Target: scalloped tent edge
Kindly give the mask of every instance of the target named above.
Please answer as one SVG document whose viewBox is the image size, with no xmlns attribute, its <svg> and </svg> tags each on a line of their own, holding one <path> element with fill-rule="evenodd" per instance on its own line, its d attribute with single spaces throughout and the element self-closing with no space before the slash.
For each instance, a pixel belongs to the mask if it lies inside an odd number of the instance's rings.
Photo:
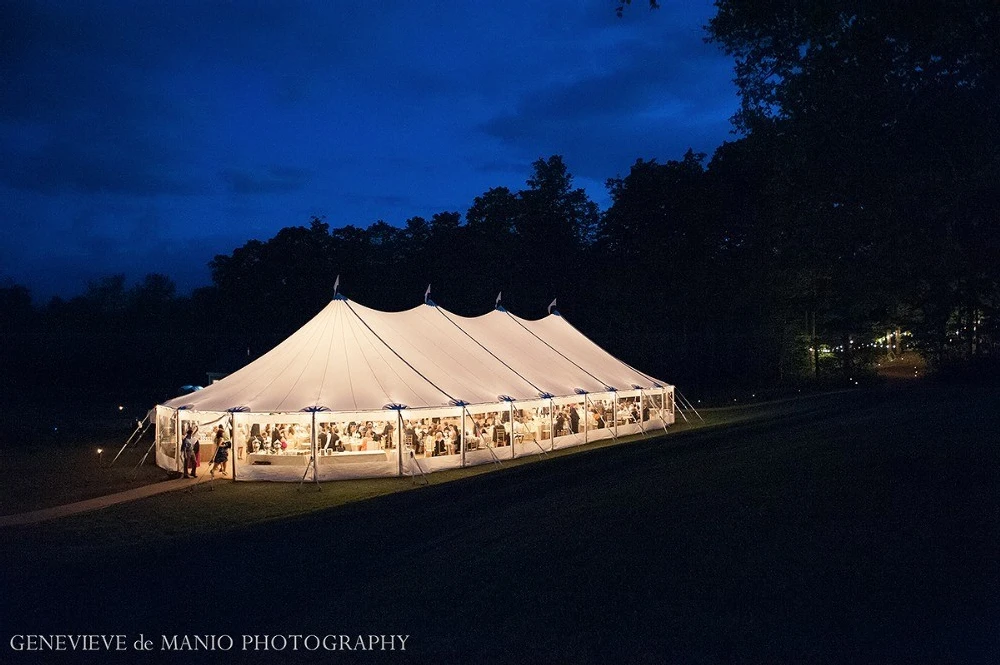
<svg viewBox="0 0 1000 665">
<path fill-rule="evenodd" d="M 156 407 L 157 464 L 168 469 L 180 469 L 180 442 L 183 431 L 193 425 L 223 427 L 235 445 L 234 478 L 291 480 L 308 477 L 311 467 L 313 479 L 399 475 L 448 466 L 436 459 L 419 460 L 413 445 L 407 454 L 403 431 L 409 421 L 429 418 L 452 419 L 456 432 L 452 466 L 498 461 L 503 457 L 485 445 L 488 456 L 475 451 L 477 415 L 504 413 L 511 430 L 525 421 L 535 428 L 529 438 L 507 431 L 510 458 L 518 455 L 511 444 L 529 442 L 521 454 L 535 454 L 608 436 L 648 431 L 674 423 L 674 388 L 617 359 L 574 328 L 557 311 L 539 320 L 524 320 L 499 307 L 479 317 L 460 317 L 431 302 L 398 313 L 371 309 L 338 295 L 317 315 L 273 349 L 240 370 L 199 391 L 174 398 Z M 304 470 L 282 458 L 248 460 L 243 457 L 252 427 L 288 421 L 309 432 L 309 460 Z M 350 421 L 387 423 L 396 439 L 382 432 L 377 450 L 391 450 L 382 461 L 372 450 L 343 452 L 368 454 L 322 454 L 316 444 L 323 425 Z M 563 441 L 555 423 L 571 411 L 583 419 L 583 441 L 575 431 L 570 442 Z M 588 428 L 591 413 L 606 411 L 615 428 Z M 625 407 L 644 416 L 622 424 L 618 412 Z M 295 467 L 294 478 L 285 470 L 264 467 Z M 324 467 L 345 467 L 325 474 Z"/>
</svg>

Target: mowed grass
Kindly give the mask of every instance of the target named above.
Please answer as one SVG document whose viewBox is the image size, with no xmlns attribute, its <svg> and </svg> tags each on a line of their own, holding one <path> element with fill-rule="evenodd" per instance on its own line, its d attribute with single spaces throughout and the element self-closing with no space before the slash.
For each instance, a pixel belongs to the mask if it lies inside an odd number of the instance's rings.
<svg viewBox="0 0 1000 665">
<path fill-rule="evenodd" d="M 90 531 L 106 529 L 109 537 L 117 535 L 116 528 L 134 512 L 134 519 L 155 527 L 158 518 L 166 518 L 161 529 L 146 529 L 142 535 L 155 538 L 159 532 L 168 535 L 195 530 L 211 530 L 300 514 L 386 494 L 415 489 L 411 478 L 365 479 L 324 483 L 318 493 L 314 484 L 300 489 L 297 483 L 234 482 L 221 476 L 210 487 L 200 486 L 191 492 L 150 499 L 138 507 L 123 507 L 104 519 L 97 517 L 84 526 L 77 525 Z M 0 490 L 0 516 L 62 505 L 173 479 L 178 476 L 156 467 L 152 454 L 146 456 L 152 431 L 137 444 L 124 447 L 125 441 L 93 436 L 74 445 L 55 446 L 48 444 L 14 447 L 0 457 L 0 473 L 6 480 Z M 601 440 L 586 445 L 513 460 L 502 459 L 500 466 L 490 464 L 427 474 L 427 484 L 436 484 L 613 445 L 626 444 L 663 435 L 663 429 L 655 429 L 644 435 Z M 690 422 L 680 415 L 669 431 L 675 433 L 702 427 L 722 426 L 744 420 L 778 415 L 793 407 L 787 401 L 706 411 L 707 420 L 701 420 L 691 414 Z M 176 504 L 178 500 L 185 501 L 186 508 L 179 517 L 165 506 Z M 223 499 L 230 508 L 223 519 L 214 508 Z M 103 459 L 96 451 L 103 449 Z"/>
<path fill-rule="evenodd" d="M 996 662 L 1000 613 L 1000 514 L 997 497 L 1000 390 L 915 384 L 907 389 L 860 391 L 772 405 L 752 412 L 729 409 L 711 415 L 723 425 L 571 454 L 454 479 L 434 473 L 431 486 L 411 490 L 408 479 L 324 485 L 322 493 L 280 485 L 216 483 L 216 490 L 166 495 L 80 517 L 3 531 L 5 632 L 102 632 L 162 634 L 410 633 L 407 654 L 384 654 L 380 660 L 478 662 Z M 244 654 L 258 662 L 331 661 L 331 653 Z M 220 654 L 158 654 L 160 662 L 213 662 Z M 365 492 L 384 495 L 358 502 Z"/>
<path fill-rule="evenodd" d="M 166 480 L 170 476 L 151 461 L 152 452 L 144 464 L 140 465 L 150 443 L 150 439 L 125 449 L 114 465 L 109 463 L 122 450 L 126 435 L 119 439 L 107 437 L 92 437 L 72 445 L 37 444 L 8 447 L 0 457 L 0 475 L 3 479 L 3 486 L 0 490 L 0 515 L 12 514 L 76 502 Z M 98 449 L 104 450 L 102 456 L 97 453 Z"/>
</svg>

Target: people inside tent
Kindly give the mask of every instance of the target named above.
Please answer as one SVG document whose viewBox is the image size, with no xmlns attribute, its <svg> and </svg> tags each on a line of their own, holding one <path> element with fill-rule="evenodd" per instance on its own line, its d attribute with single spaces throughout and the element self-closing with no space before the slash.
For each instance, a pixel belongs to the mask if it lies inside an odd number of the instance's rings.
<svg viewBox="0 0 1000 665">
<path fill-rule="evenodd" d="M 482 444 L 483 438 L 480 424 L 476 419 L 467 420 L 467 426 L 465 432 L 465 440 L 468 450 L 474 450 L 479 448 Z"/>
<path fill-rule="evenodd" d="M 433 436 L 433 452 L 434 456 L 440 456 L 446 454 L 444 432 L 440 429 L 435 429 Z"/>
<path fill-rule="evenodd" d="M 564 435 L 568 432 L 567 427 L 567 414 L 565 410 L 561 408 L 554 414 L 554 427 L 556 436 L 560 436 Z"/>
<path fill-rule="evenodd" d="M 460 454 L 461 447 L 460 419 L 450 419 L 432 418 L 405 422 L 403 432 L 403 442 L 405 449 L 411 450 L 414 455 L 429 457 Z M 381 444 L 391 448 L 391 427 L 387 427 L 388 433 L 379 440 L 385 442 L 387 435 L 390 442 Z"/>
<path fill-rule="evenodd" d="M 379 442 L 382 448 L 387 449 L 395 449 L 394 430 L 393 423 L 386 421 L 378 436 Z"/>
<path fill-rule="evenodd" d="M 412 421 L 408 420 L 404 422 L 403 435 L 403 444 L 405 449 L 410 449 L 416 454 L 423 454 L 422 443 L 414 425 Z"/>
<path fill-rule="evenodd" d="M 499 447 L 509 445 L 509 441 L 505 427 L 503 422 L 496 422 L 493 426 L 493 434 L 492 438 L 495 446 Z"/>
<path fill-rule="evenodd" d="M 330 437 L 326 448 L 335 452 L 344 452 L 346 449 L 343 443 L 340 428 L 334 424 L 330 429 Z"/>
<path fill-rule="evenodd" d="M 606 427 L 606 423 L 603 412 L 603 408 L 599 409 L 596 405 L 591 411 L 593 427 L 596 429 L 601 429 Z"/>
<path fill-rule="evenodd" d="M 514 442 L 519 443 L 525 440 L 528 433 L 527 425 L 525 425 L 523 416 L 519 416 L 514 419 L 512 426 L 512 431 Z"/>
</svg>

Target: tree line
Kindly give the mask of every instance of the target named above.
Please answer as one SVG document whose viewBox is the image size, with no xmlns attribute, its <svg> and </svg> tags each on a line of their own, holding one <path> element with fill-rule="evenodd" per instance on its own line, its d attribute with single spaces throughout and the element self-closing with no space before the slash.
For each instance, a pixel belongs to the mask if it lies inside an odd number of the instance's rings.
<svg viewBox="0 0 1000 665">
<path fill-rule="evenodd" d="M 401 227 L 385 223 L 333 228 L 322 219 L 283 229 L 266 241 L 253 240 L 211 261 L 212 285 L 180 296 L 168 276 L 150 275 L 133 287 L 120 274 L 95 282 L 80 297 L 33 306 L 27 288 L 0 288 L 0 371 L 10 396 L 130 395 L 153 402 L 175 393 L 181 384 L 204 382 L 206 371 L 230 372 L 276 345 L 329 302 L 339 274 L 342 294 L 373 308 L 396 310 L 418 305 L 429 282 L 436 302 L 462 315 L 482 314 L 502 291 L 504 305 L 524 317 L 542 316 L 553 297 L 568 320 L 618 357 L 693 393 L 723 395 L 819 381 L 845 381 L 868 372 L 889 331 L 905 330 L 907 342 L 936 363 L 985 363 L 997 360 L 1000 292 L 1000 52 L 1000 10 L 991 2 L 970 0 L 960 3 L 928 2 L 919 6 L 838 2 L 744 3 L 721 1 L 707 36 L 733 57 L 742 106 L 734 120 L 741 134 L 708 156 L 689 151 L 676 160 L 637 159 L 627 174 L 607 179 L 612 204 L 603 212 L 574 181 L 560 155 L 536 160 L 523 189 L 491 188 L 466 209 L 410 218 Z"/>
</svg>

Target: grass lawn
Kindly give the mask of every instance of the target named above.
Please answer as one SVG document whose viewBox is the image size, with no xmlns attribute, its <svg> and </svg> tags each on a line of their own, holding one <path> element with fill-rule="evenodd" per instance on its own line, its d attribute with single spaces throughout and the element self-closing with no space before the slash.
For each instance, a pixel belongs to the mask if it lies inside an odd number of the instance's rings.
<svg viewBox="0 0 1000 665">
<path fill-rule="evenodd" d="M 1000 505 L 997 498 L 1000 389 L 915 383 L 902 389 L 845 392 L 766 406 L 712 411 L 709 420 L 719 425 L 518 464 L 494 472 L 484 468 L 432 475 L 430 487 L 415 487 L 404 479 L 325 484 L 322 492 L 276 484 L 216 483 L 216 490 L 169 494 L 65 520 L 1 530 L 0 554 L 4 559 L 0 661 L 10 662 L 9 636 L 14 633 L 241 634 L 403 633 L 411 635 L 406 654 L 354 654 L 358 659 L 427 662 L 730 662 L 995 662 L 1000 656 Z M 331 661 L 352 654 L 288 652 L 223 655 L 252 662 Z M 153 653 L 147 662 L 215 662 L 221 654 Z M 35 654 L 34 662 L 50 662 L 52 654 Z M 81 653 L 64 662 L 87 662 Z"/>
</svg>

